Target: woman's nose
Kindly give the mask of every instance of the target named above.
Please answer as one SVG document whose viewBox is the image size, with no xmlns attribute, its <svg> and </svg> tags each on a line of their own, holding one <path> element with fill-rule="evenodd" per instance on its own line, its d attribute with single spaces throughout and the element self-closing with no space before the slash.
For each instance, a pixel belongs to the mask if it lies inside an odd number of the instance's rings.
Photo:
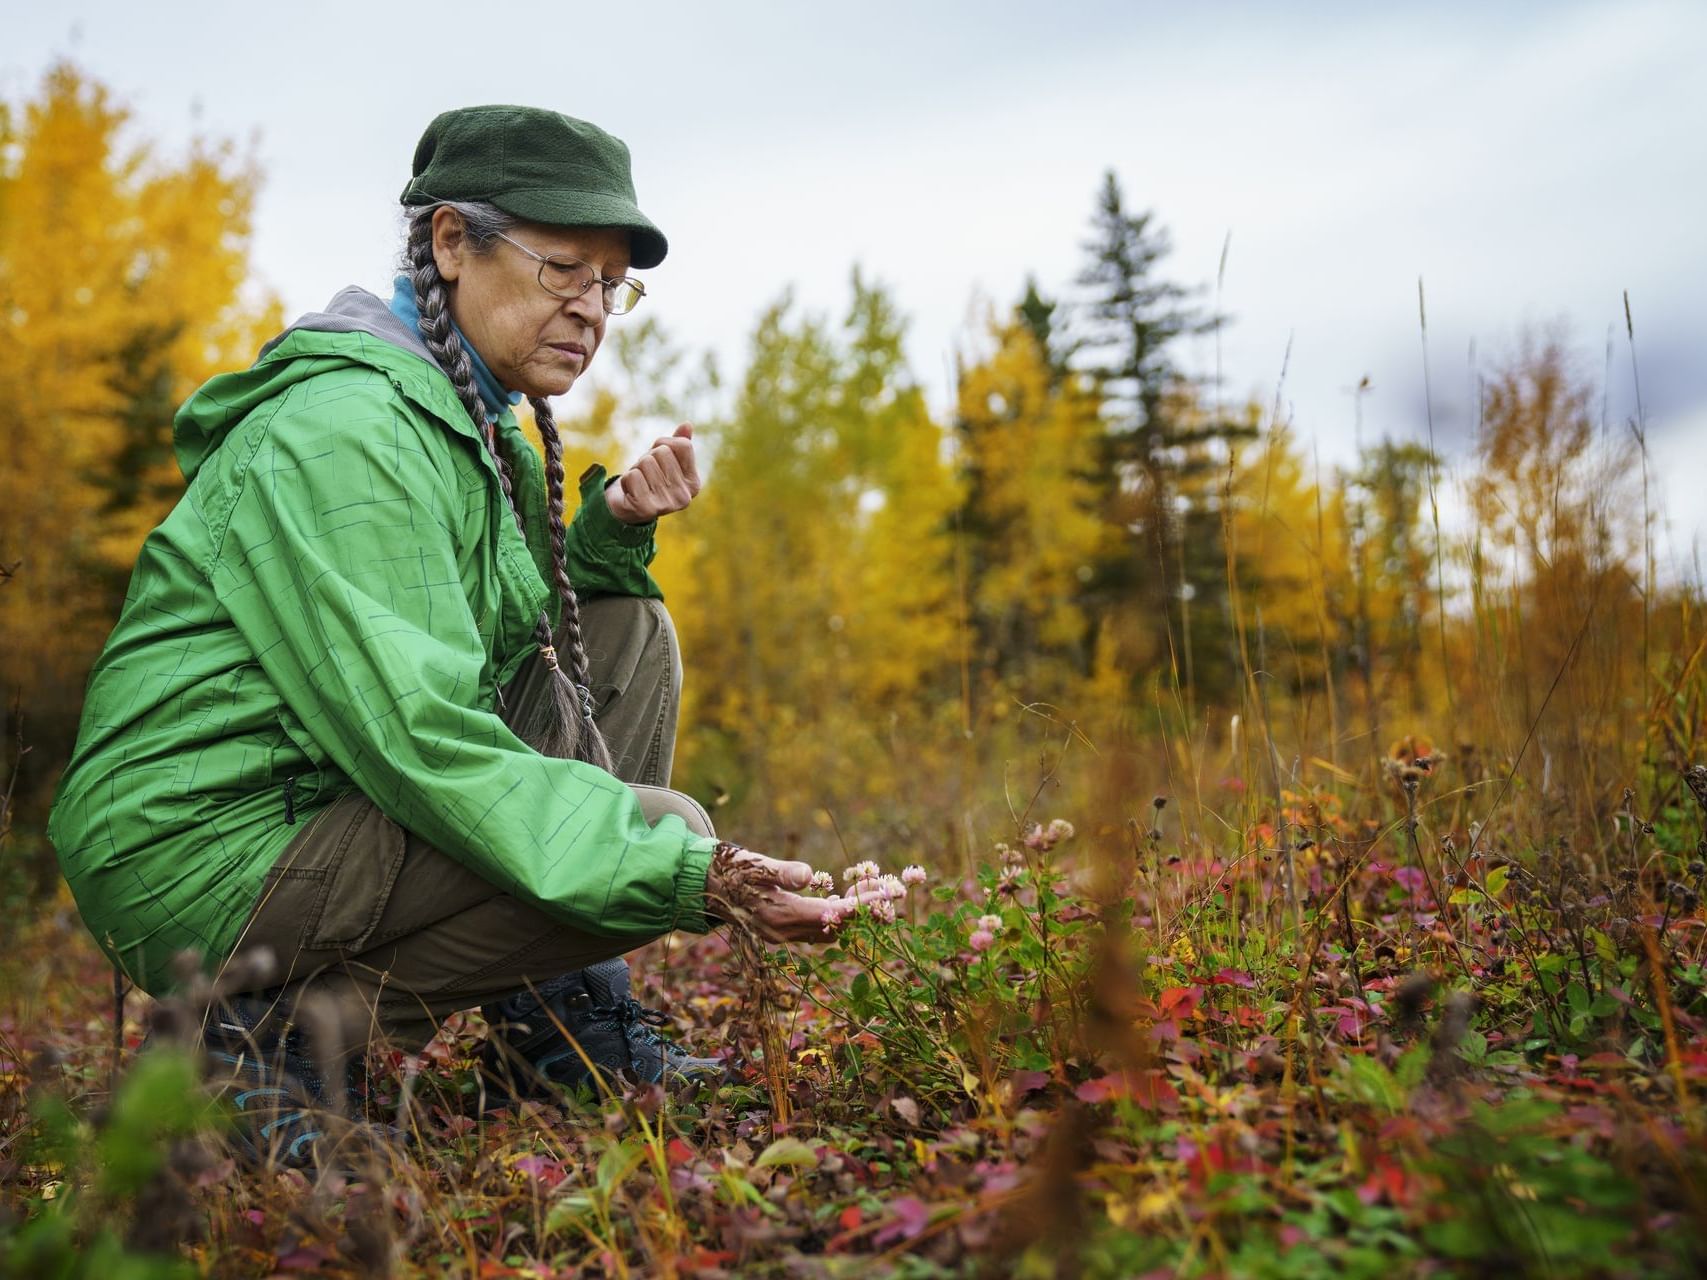
<svg viewBox="0 0 1707 1280">
<path fill-rule="evenodd" d="M 584 320 L 589 326 L 596 327 L 602 326 L 608 314 L 604 306 L 604 289 L 596 281 L 587 291 L 576 297 L 565 300 L 565 308 L 573 315 Z"/>
</svg>

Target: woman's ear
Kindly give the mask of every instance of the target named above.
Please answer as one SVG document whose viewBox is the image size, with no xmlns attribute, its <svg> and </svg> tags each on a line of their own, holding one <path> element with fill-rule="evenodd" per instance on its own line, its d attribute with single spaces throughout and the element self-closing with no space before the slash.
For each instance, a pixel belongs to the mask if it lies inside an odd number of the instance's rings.
<svg viewBox="0 0 1707 1280">
<path fill-rule="evenodd" d="M 467 241 L 461 217 L 456 211 L 446 206 L 441 206 L 434 211 L 432 222 L 434 258 L 440 275 L 446 282 L 454 282 L 460 276 L 460 269 L 467 246 Z"/>
</svg>

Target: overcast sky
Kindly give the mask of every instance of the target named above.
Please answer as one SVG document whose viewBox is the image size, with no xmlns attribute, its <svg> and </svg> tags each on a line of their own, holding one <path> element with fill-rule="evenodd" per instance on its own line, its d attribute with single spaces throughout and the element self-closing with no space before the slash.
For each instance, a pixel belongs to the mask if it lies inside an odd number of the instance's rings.
<svg viewBox="0 0 1707 1280">
<path fill-rule="evenodd" d="M 480 101 L 522 101 L 592 119 L 630 143 L 641 204 L 672 241 L 645 304 L 686 347 L 714 349 L 726 370 L 737 370 L 758 311 L 791 284 L 801 307 L 839 315 L 854 263 L 889 286 L 909 318 L 912 368 L 939 407 L 947 402 L 950 353 L 975 342 L 977 308 L 1015 301 L 1029 271 L 1048 292 L 1069 289 L 1102 171 L 1115 169 L 1134 208 L 1151 208 L 1174 236 L 1167 272 L 1183 283 L 1212 284 L 1225 237 L 1232 236 L 1223 299 L 1228 393 L 1272 402 L 1289 342 L 1283 400 L 1296 427 L 1332 462 L 1350 454 L 1353 385 L 1368 375 L 1364 434 L 1423 438 L 1417 278 L 1427 285 L 1436 437 L 1460 448 L 1472 422 L 1471 349 L 1485 366 L 1512 351 L 1525 327 L 1563 321 L 1596 379 L 1617 328 L 1609 404 L 1615 425 L 1634 411 L 1620 295 L 1632 298 L 1647 423 L 1673 529 L 1667 554 L 1686 560 L 1707 526 L 1707 3 L 1691 0 L 1602 3 L 1014 3 L 716 4 L 339 4 L 6 3 L 0 94 L 14 101 L 33 93 L 52 58 L 67 55 L 133 107 L 140 132 L 176 147 L 197 131 L 250 144 L 267 178 L 256 216 L 255 267 L 293 313 L 315 307 L 348 282 L 386 290 L 399 236 L 396 204 L 416 138 L 436 111 Z M 1200 342 L 1187 362 L 1207 374 L 1214 351 Z"/>
</svg>

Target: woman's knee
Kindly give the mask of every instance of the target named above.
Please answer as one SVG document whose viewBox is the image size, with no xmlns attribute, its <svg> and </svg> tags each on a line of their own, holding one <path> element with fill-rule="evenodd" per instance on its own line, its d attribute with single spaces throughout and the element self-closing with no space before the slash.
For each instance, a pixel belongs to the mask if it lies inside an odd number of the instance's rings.
<svg viewBox="0 0 1707 1280">
<path fill-rule="evenodd" d="M 672 690 L 680 686 L 681 664 L 675 626 L 667 608 L 661 600 L 629 596 L 603 596 L 581 603 L 581 629 L 596 703 L 602 704 L 613 692 L 619 696 L 629 691 L 642 692 L 644 687 L 663 685 Z"/>
<path fill-rule="evenodd" d="M 655 824 L 661 817 L 672 814 L 681 818 L 690 831 L 696 835 L 710 837 L 716 836 L 709 812 L 691 796 L 664 787 L 630 784 L 638 799 L 643 813 L 649 823 Z"/>
</svg>

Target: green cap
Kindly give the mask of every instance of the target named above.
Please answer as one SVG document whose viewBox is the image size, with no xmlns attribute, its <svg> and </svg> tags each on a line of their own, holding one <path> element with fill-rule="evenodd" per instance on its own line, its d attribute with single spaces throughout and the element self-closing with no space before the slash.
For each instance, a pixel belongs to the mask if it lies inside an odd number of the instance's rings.
<svg viewBox="0 0 1707 1280">
<path fill-rule="evenodd" d="M 643 270 L 660 264 L 667 252 L 667 239 L 636 205 L 627 145 L 593 124 L 544 109 L 507 105 L 484 105 L 443 112 L 430 123 L 416 148 L 411 178 L 400 198 L 404 205 L 425 205 L 440 201 L 484 201 L 524 219 L 557 226 L 623 228 L 631 233 L 632 266 Z"/>
</svg>

